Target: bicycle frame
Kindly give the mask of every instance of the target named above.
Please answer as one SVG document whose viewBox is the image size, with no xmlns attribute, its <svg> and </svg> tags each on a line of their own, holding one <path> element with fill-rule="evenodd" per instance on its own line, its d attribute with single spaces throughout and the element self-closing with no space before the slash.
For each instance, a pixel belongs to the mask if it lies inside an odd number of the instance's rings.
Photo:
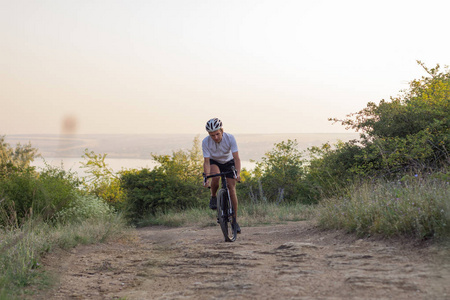
<svg viewBox="0 0 450 300">
<path fill-rule="evenodd" d="M 218 222 L 220 225 L 225 238 L 225 242 L 231 242 L 235 241 L 237 233 L 234 224 L 235 220 L 233 210 L 234 210 L 229 191 L 226 175 L 233 173 L 236 178 L 236 171 L 233 166 L 232 171 L 224 172 L 206 176 L 203 174 L 205 183 L 208 178 L 221 177 L 221 187 L 218 191 L 218 205 L 217 209 L 218 215 Z M 222 195 L 224 191 L 226 191 L 226 204 L 227 210 L 225 211 L 222 209 L 224 208 L 222 203 L 225 199 L 223 199 Z M 228 223 L 230 223 L 230 227 L 232 231 L 231 236 L 228 230 Z"/>
<path fill-rule="evenodd" d="M 227 193 L 228 198 L 230 203 L 228 210 L 228 214 L 232 215 L 233 211 L 230 194 L 226 178 L 226 175 L 233 173 L 235 178 L 236 176 L 236 171 L 233 166 L 232 171 L 218 173 L 216 174 L 205 176 L 204 177 L 205 181 L 210 178 L 217 177 L 221 176 L 221 188 L 225 189 Z"/>
<path fill-rule="evenodd" d="M 203 174 L 204 179 L 205 183 L 207 179 L 215 177 L 221 177 L 221 187 L 227 190 L 228 196 L 228 197 L 230 196 L 229 194 L 228 183 L 227 185 L 226 175 L 231 174 L 231 172 L 234 176 L 232 177 L 236 178 L 237 177 L 237 173 L 234 167 L 232 167 L 232 171 L 218 173 L 216 174 L 205 176 L 205 174 Z"/>
</svg>

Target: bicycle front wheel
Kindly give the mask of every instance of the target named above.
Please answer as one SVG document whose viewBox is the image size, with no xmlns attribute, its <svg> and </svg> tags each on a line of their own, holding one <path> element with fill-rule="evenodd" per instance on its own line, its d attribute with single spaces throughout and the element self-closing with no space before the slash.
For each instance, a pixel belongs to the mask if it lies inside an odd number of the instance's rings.
<svg viewBox="0 0 450 300">
<path fill-rule="evenodd" d="M 227 191 L 224 189 L 220 189 L 217 196 L 218 206 L 217 204 L 218 219 L 220 226 L 226 242 L 235 242 L 237 234 L 237 230 L 236 226 L 232 226 L 233 222 L 233 218 L 232 214 L 229 214 L 229 209 L 231 206 L 231 202 L 229 199 Z"/>
</svg>

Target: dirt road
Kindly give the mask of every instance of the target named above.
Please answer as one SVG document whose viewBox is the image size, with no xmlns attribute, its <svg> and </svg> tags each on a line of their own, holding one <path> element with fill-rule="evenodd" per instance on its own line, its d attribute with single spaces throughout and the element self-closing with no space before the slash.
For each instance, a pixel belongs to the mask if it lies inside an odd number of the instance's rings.
<svg viewBox="0 0 450 300">
<path fill-rule="evenodd" d="M 354 236 L 340 232 L 320 231 L 308 222 L 296 222 L 283 225 L 254 227 L 242 227 L 243 232 L 235 243 L 224 243 L 218 226 L 206 228 L 173 228 L 151 227 L 136 230 L 134 237 L 111 243 L 79 247 L 69 252 L 54 253 L 46 258 L 45 265 L 49 271 L 60 275 L 60 281 L 55 289 L 48 294 L 38 296 L 47 299 L 410 299 L 450 299 L 450 262 L 444 250 L 432 246 L 412 244 L 399 241 L 382 241 L 374 239 L 358 239 Z"/>
</svg>

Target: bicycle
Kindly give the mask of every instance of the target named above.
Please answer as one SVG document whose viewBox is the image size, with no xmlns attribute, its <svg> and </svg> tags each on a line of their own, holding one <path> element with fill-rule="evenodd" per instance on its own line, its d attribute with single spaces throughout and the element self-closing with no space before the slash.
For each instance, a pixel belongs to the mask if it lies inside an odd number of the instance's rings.
<svg viewBox="0 0 450 300">
<path fill-rule="evenodd" d="M 226 177 L 227 174 L 233 173 L 236 178 L 236 171 L 233 166 L 232 171 L 224 172 L 206 176 L 203 174 L 205 183 L 209 178 L 217 177 L 221 176 L 221 187 L 217 193 L 217 219 L 220 226 L 226 242 L 233 242 L 236 240 L 237 234 L 236 218 L 234 216 L 234 210 L 232 205 L 228 187 Z"/>
</svg>

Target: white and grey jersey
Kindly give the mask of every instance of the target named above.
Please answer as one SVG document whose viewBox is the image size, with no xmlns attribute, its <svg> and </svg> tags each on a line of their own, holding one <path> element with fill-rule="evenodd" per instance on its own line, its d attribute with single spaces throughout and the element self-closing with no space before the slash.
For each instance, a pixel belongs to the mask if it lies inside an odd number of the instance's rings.
<svg viewBox="0 0 450 300">
<path fill-rule="evenodd" d="M 222 164 L 223 164 L 233 159 L 232 153 L 238 152 L 238 149 L 236 141 L 233 135 L 224 132 L 221 142 L 217 143 L 209 136 L 203 139 L 202 143 L 203 157 L 212 159 Z"/>
</svg>

